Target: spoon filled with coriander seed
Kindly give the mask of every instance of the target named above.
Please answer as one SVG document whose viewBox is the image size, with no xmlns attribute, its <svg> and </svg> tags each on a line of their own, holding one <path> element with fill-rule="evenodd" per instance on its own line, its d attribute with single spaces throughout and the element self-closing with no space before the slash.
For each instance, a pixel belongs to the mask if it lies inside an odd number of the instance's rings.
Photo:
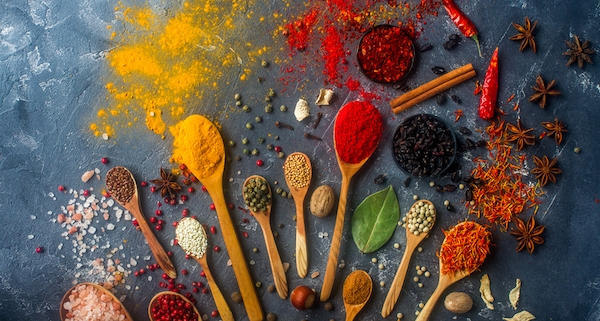
<svg viewBox="0 0 600 321">
<path fill-rule="evenodd" d="M 288 289 L 287 281 L 281 258 L 274 239 L 270 222 L 272 195 L 270 187 L 265 178 L 257 175 L 252 175 L 246 179 L 243 185 L 243 198 L 246 205 L 251 213 L 260 225 L 262 229 L 270 262 L 275 285 L 278 295 L 283 299 L 287 299 Z"/>
<path fill-rule="evenodd" d="M 304 214 L 304 200 L 309 188 L 312 176 L 312 168 L 308 156 L 303 153 L 295 152 L 288 156 L 283 166 L 285 179 L 291 194 L 292 194 L 296 209 L 296 263 L 298 275 L 303 279 L 307 274 L 308 260 L 306 234 Z"/>
<path fill-rule="evenodd" d="M 408 213 L 403 219 L 406 230 L 406 248 L 400 264 L 384 302 L 381 312 L 382 317 L 387 317 L 392 312 L 401 292 L 412 254 L 420 242 L 427 236 L 434 224 L 436 219 L 436 210 L 434 205 L 428 200 L 417 200 L 411 207 Z"/>
<path fill-rule="evenodd" d="M 168 255 L 153 233 L 140 207 L 137 185 L 132 173 L 126 168 L 121 166 L 117 166 L 109 170 L 106 175 L 106 185 L 108 193 L 123 207 L 133 215 L 138 223 L 138 225 L 147 241 L 153 255 L 162 269 L 170 278 L 174 279 L 178 276 L 176 270 Z"/>
<path fill-rule="evenodd" d="M 224 321 L 233 321 L 235 320 L 231 311 L 222 293 L 216 283 L 209 269 L 207 261 L 206 252 L 208 244 L 208 238 L 203 226 L 195 219 L 186 217 L 179 221 L 176 228 L 176 239 L 178 244 L 186 253 L 194 258 L 200 265 L 204 272 L 214 300 L 221 319 Z"/>
</svg>

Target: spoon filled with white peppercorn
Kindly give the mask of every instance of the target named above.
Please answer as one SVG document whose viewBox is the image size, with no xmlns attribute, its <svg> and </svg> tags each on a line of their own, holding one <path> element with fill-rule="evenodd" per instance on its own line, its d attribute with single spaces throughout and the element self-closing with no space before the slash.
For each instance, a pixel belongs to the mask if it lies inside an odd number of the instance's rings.
<svg viewBox="0 0 600 321">
<path fill-rule="evenodd" d="M 194 258 L 200 265 L 204 272 L 214 300 L 221 319 L 224 321 L 233 321 L 235 320 L 231 311 L 222 293 L 216 283 L 209 269 L 207 261 L 206 252 L 208 244 L 207 236 L 203 226 L 195 219 L 186 217 L 179 221 L 176 228 L 176 239 L 178 244 L 186 253 Z"/>
<path fill-rule="evenodd" d="M 434 205 L 428 200 L 419 200 L 413 204 L 406 216 L 403 218 L 405 224 L 407 241 L 405 251 L 398 269 L 385 300 L 382 309 L 381 314 L 384 318 L 388 316 L 394 308 L 400 294 L 407 272 L 411 256 L 418 245 L 427 236 L 434 224 L 436 219 L 436 210 Z"/>
<path fill-rule="evenodd" d="M 108 171 L 106 177 L 106 186 L 109 193 L 117 202 L 134 216 L 155 258 L 162 269 L 169 277 L 174 279 L 177 277 L 177 273 L 172 262 L 152 231 L 140 207 L 137 186 L 134 178 L 131 172 L 123 166 L 117 166 Z"/>
<path fill-rule="evenodd" d="M 273 235 L 270 222 L 272 196 L 270 187 L 267 181 L 262 176 L 254 175 L 247 178 L 243 185 L 243 199 L 249 210 L 254 217 L 258 222 L 262 229 L 270 262 L 275 285 L 278 295 L 283 299 L 287 299 L 288 289 L 287 280 L 283 266 Z"/>
</svg>

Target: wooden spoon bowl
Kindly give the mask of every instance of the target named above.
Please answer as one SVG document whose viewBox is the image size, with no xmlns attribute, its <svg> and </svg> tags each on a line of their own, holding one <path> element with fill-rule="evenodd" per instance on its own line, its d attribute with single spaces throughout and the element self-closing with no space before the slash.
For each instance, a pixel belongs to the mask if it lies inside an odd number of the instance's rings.
<svg viewBox="0 0 600 321">
<path fill-rule="evenodd" d="M 343 286 L 344 290 L 344 293 L 348 292 L 349 288 L 354 285 L 348 282 L 351 275 L 357 275 L 357 277 L 368 279 L 368 294 L 363 302 L 357 303 L 353 303 L 349 302 L 347 297 L 344 296 L 343 299 L 346 312 L 346 321 L 352 321 L 356 316 L 362 309 L 368 301 L 372 293 L 372 281 L 370 275 L 366 272 L 362 270 L 357 270 L 350 273 L 346 279 Z M 360 286 L 364 286 L 362 283 Z"/>
<path fill-rule="evenodd" d="M 294 152 L 288 156 L 284 165 L 284 174 L 286 182 L 291 194 L 292 194 L 296 209 L 296 263 L 298 274 L 302 279 L 307 275 L 308 265 L 308 260 L 305 223 L 304 212 L 304 200 L 310 186 L 310 181 L 312 177 L 312 168 L 310 160 L 304 153 Z M 302 187 L 296 187 L 292 181 L 293 177 L 285 172 L 285 168 L 289 161 L 294 157 L 298 157 L 299 156 L 304 158 L 309 170 L 308 179 L 308 183 Z"/>
<path fill-rule="evenodd" d="M 64 321 L 67 319 L 68 310 L 64 308 L 64 303 L 71 301 L 70 297 L 75 288 L 81 285 L 90 286 L 106 295 L 110 297 L 111 301 L 119 304 L 120 308 L 124 313 L 125 317 L 125 320 L 132 321 L 134 320 L 129 313 L 123 305 L 115 295 L 108 290 L 101 286 L 97 284 L 84 282 L 85 283 L 80 283 L 74 286 L 67 291 L 63 297 L 61 301 L 59 309 L 60 319 Z"/>
<path fill-rule="evenodd" d="M 402 259 L 388 293 L 384 302 L 381 313 L 382 317 L 387 317 L 392 311 L 398 299 L 405 280 L 411 257 L 414 251 L 420 242 L 427 237 L 430 230 L 426 232 L 422 232 L 417 235 L 410 231 L 408 221 L 405 225 L 406 231 L 406 247 Z M 419 202 L 423 203 L 427 206 L 433 207 L 434 214 L 431 223 L 432 227 L 435 223 L 435 208 L 431 202 L 427 200 L 419 200 L 412 205 L 410 211 L 418 206 Z"/>
<path fill-rule="evenodd" d="M 265 209 L 261 211 L 253 211 L 250 207 L 249 211 L 257 221 L 262 228 L 273 276 L 278 295 L 283 299 L 287 299 L 288 287 L 284 269 L 274 238 L 270 222 L 271 208 L 271 204 L 265 206 Z M 252 175 L 246 179 L 243 185 L 244 189 L 251 179 L 259 178 L 265 181 L 268 189 L 268 194 L 271 195 L 271 190 L 269 184 L 263 177 L 256 175 Z"/>
<path fill-rule="evenodd" d="M 185 301 L 185 302 L 190 304 L 194 312 L 198 316 L 197 320 L 199 321 L 203 319 L 201 319 L 201 315 L 194 304 L 188 299 L 185 296 L 175 292 L 169 291 L 164 291 L 156 294 L 150 301 L 148 308 L 148 315 L 150 320 L 153 321 L 157 321 L 153 318 L 152 309 L 157 302 L 158 298 L 164 295 L 173 296 L 179 297 L 180 298 Z"/>
</svg>

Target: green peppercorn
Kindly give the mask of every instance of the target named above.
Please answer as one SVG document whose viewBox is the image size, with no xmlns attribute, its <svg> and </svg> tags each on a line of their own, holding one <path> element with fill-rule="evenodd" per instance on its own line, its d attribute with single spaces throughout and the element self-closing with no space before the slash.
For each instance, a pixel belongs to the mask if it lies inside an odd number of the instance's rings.
<svg viewBox="0 0 600 321">
<path fill-rule="evenodd" d="M 277 194 L 281 194 L 283 192 L 282 188 L 278 188 L 275 190 Z"/>
<path fill-rule="evenodd" d="M 255 119 L 255 120 L 257 123 L 261 123 L 262 122 L 262 118 L 260 116 L 256 116 Z"/>
<path fill-rule="evenodd" d="M 249 139 L 247 138 L 243 138 L 242 140 L 242 144 L 247 145 L 249 143 Z"/>
<path fill-rule="evenodd" d="M 280 111 L 285 112 L 287 111 L 287 107 L 285 105 L 281 105 L 280 107 Z"/>
<path fill-rule="evenodd" d="M 282 197 L 287 197 L 287 192 L 286 191 L 282 191 L 281 194 Z"/>
<path fill-rule="evenodd" d="M 250 123 L 248 123 L 245 125 L 246 129 L 253 129 L 253 125 Z"/>
<path fill-rule="evenodd" d="M 251 154 L 255 156 L 259 155 L 259 151 L 257 149 L 253 149 L 251 153 L 253 153 Z"/>
<path fill-rule="evenodd" d="M 266 67 L 270 66 L 269 65 L 269 64 L 266 60 L 262 60 L 261 65 L 261 66 Z"/>
<path fill-rule="evenodd" d="M 262 144 L 265 142 L 265 139 L 261 137 L 259 137 L 258 140 L 259 143 Z"/>
<path fill-rule="evenodd" d="M 265 112 L 267 113 L 271 113 L 273 110 L 273 108 L 271 104 L 267 104 L 265 107 Z"/>
<path fill-rule="evenodd" d="M 250 154 L 250 150 L 249 149 L 245 149 L 244 148 L 243 153 L 246 155 Z"/>
<path fill-rule="evenodd" d="M 245 112 L 250 112 L 251 110 L 249 106 L 245 105 L 242 107 L 242 110 Z"/>
<path fill-rule="evenodd" d="M 279 157 L 277 158 L 284 158 L 285 156 L 284 152 L 278 152 L 277 156 Z"/>
<path fill-rule="evenodd" d="M 273 150 L 274 148 L 275 147 L 271 144 L 267 144 L 266 146 L 267 150 Z"/>
<path fill-rule="evenodd" d="M 270 97 L 275 97 L 276 95 L 273 89 L 271 88 L 270 88 L 268 93 L 267 96 Z"/>
<path fill-rule="evenodd" d="M 241 99 L 241 95 L 237 93 L 234 95 L 234 99 L 237 101 L 239 101 Z"/>
</svg>

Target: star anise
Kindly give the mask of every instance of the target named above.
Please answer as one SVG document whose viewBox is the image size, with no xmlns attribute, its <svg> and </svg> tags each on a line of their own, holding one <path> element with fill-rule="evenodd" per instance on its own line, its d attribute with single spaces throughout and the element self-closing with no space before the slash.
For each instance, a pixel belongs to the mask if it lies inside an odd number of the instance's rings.
<svg viewBox="0 0 600 321">
<path fill-rule="evenodd" d="M 548 133 L 549 136 L 554 136 L 556 144 L 559 145 L 561 144 L 564 132 L 568 132 L 564 123 L 560 121 L 556 118 L 554 122 L 542 122 L 542 126 L 551 132 Z"/>
<path fill-rule="evenodd" d="M 593 64 L 590 56 L 596 52 L 593 49 L 589 48 L 589 40 L 584 41 L 586 42 L 581 43 L 578 36 L 574 34 L 574 39 L 575 39 L 574 43 L 565 40 L 565 42 L 569 48 L 567 51 L 562 53 L 562 55 L 570 57 L 566 64 L 567 66 L 571 64 L 576 61 L 579 67 L 583 69 L 584 60 L 591 64 Z"/>
<path fill-rule="evenodd" d="M 539 105 L 541 108 L 545 108 L 547 101 L 547 95 L 559 95 L 562 93 L 557 90 L 551 88 L 555 85 L 556 80 L 552 80 L 547 86 L 542 78 L 539 74 L 536 78 L 536 82 L 537 86 L 533 86 L 534 93 L 529 99 L 530 102 L 539 101 Z"/>
<path fill-rule="evenodd" d="M 536 167 L 531 170 L 531 173 L 535 175 L 540 182 L 541 186 L 545 186 L 549 180 L 553 183 L 556 183 L 556 176 L 562 172 L 559 168 L 555 167 L 557 159 L 553 158 L 551 161 L 546 155 L 541 159 L 536 156 L 532 156 Z"/>
<path fill-rule="evenodd" d="M 515 126 L 507 122 L 507 127 L 508 131 L 512 132 L 514 134 L 509 134 L 506 141 L 512 142 L 516 142 L 517 148 L 518 151 L 522 150 L 525 144 L 528 145 L 535 145 L 535 136 L 529 132 L 533 131 L 534 128 L 524 129 L 520 118 Z"/>
<path fill-rule="evenodd" d="M 168 194 L 171 199 L 175 199 L 177 192 L 181 191 L 181 187 L 176 181 L 176 176 L 172 172 L 166 173 L 168 172 L 161 167 L 160 172 L 161 179 L 150 180 L 151 183 L 155 184 L 156 187 L 160 189 L 161 196 L 165 197 Z"/>
<path fill-rule="evenodd" d="M 535 40 L 533 35 L 533 31 L 537 24 L 537 20 L 532 24 L 529 18 L 526 16 L 524 26 L 520 25 L 516 23 L 512 23 L 513 26 L 519 33 L 509 38 L 510 40 L 514 40 L 516 41 L 521 40 L 521 42 L 519 50 L 522 51 L 527 47 L 531 47 L 533 52 L 536 53 L 536 45 Z"/>
<path fill-rule="evenodd" d="M 536 225 L 534 216 L 531 216 L 528 220 L 526 225 L 519 217 L 515 218 L 515 222 L 517 227 L 517 231 L 511 231 L 510 234 L 517 236 L 518 244 L 516 250 L 518 252 L 526 248 L 529 253 L 533 253 L 536 244 L 543 244 L 544 240 L 541 236 L 545 229 L 545 226 L 541 225 Z"/>
</svg>

